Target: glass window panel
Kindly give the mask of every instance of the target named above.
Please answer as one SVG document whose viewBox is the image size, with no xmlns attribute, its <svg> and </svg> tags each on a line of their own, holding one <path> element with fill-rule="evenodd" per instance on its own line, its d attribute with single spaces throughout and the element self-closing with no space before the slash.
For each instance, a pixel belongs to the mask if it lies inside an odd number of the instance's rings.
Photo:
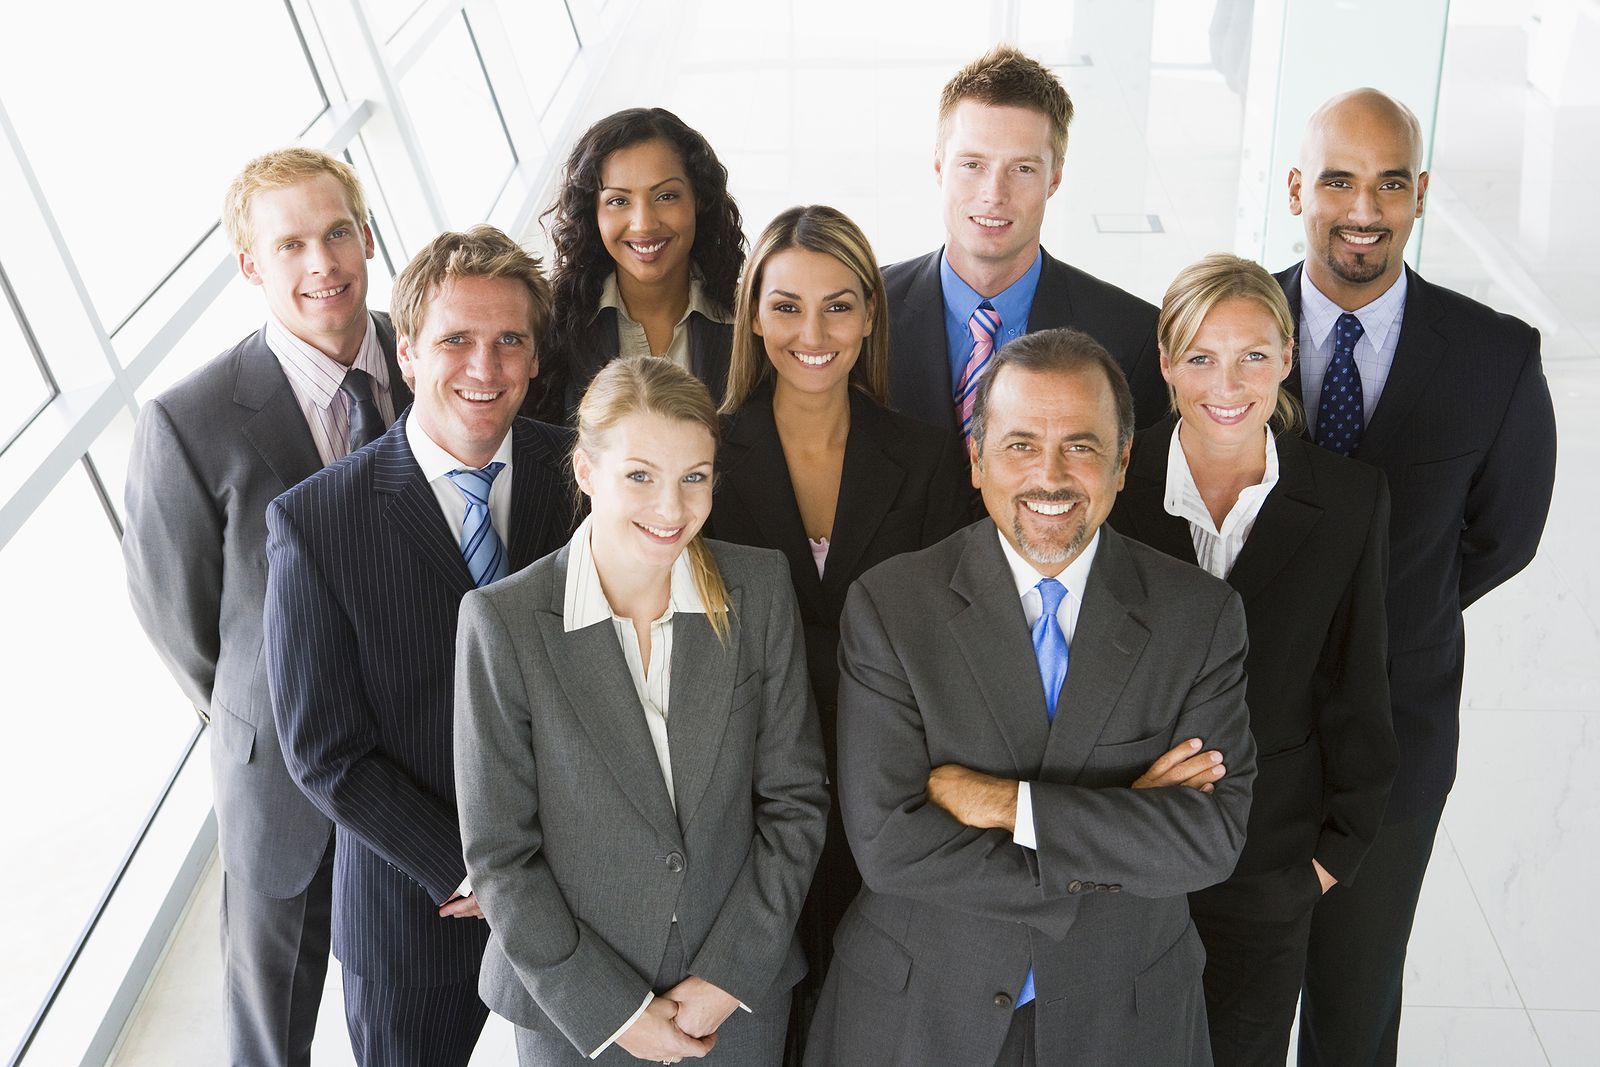
<svg viewBox="0 0 1600 1067">
<path fill-rule="evenodd" d="M 484 220 L 516 163 L 464 17 L 450 21 L 404 76 L 401 90 L 443 204 L 448 226 L 462 228 Z"/>
<path fill-rule="evenodd" d="M 0 747 L 0 808 L 10 814 L 0 823 L 0 850 L 19 885 L 31 886 L 49 906 L 9 907 L 0 919 L 0 942 L 6 946 L 6 966 L 0 969 L 0 1046 L 15 1047 L 188 742 L 195 725 L 194 714 L 149 645 L 129 606 L 119 548 L 112 526 L 81 463 L 68 474 L 0 553 L 0 583 L 6 607 L 5 631 L 0 644 L 0 688 L 6 713 L 6 743 Z"/>
<path fill-rule="evenodd" d="M 518 64 L 528 96 L 536 111 L 542 112 L 551 100 L 579 50 L 579 42 L 563 0 L 538 0 L 532 3 L 511 3 L 499 5 L 499 14 Z"/>
<path fill-rule="evenodd" d="M 6 384 L 0 391 L 0 452 L 54 394 L 41 371 L 35 355 L 15 315 L 14 309 L 3 290 L 0 290 L 0 374 Z"/>
<path fill-rule="evenodd" d="M 269 147 L 291 142 L 324 108 L 324 100 L 283 3 L 218 4 L 203 0 L 169 0 L 160 7 L 160 32 L 154 32 L 148 7 L 111 0 L 8 6 L 6 32 L 0 35 L 0 95 L 106 328 L 113 330 L 188 252 L 219 214 L 224 187 L 245 161 Z M 70 41 L 73 76 L 63 76 L 61 44 Z"/>
<path fill-rule="evenodd" d="M 366 0 L 365 6 L 371 20 L 372 28 L 378 40 L 388 42 L 422 6 L 421 0 Z"/>
</svg>

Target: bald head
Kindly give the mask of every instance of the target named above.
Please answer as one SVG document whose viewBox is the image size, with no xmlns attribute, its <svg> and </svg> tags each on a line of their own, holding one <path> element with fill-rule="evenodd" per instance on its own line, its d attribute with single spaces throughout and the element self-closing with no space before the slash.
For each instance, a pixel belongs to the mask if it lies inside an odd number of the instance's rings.
<svg viewBox="0 0 1600 1067">
<path fill-rule="evenodd" d="M 1422 216 L 1428 176 L 1422 169 L 1422 137 L 1420 124 L 1410 109 L 1377 89 L 1361 88 L 1336 96 L 1319 107 L 1307 124 L 1298 165 L 1289 172 L 1290 211 L 1302 217 L 1306 232 L 1306 277 L 1322 293 L 1347 310 L 1355 311 L 1383 294 L 1400 276 L 1404 268 L 1402 254 L 1416 219 Z"/>
<path fill-rule="evenodd" d="M 1419 121 L 1407 106 L 1377 89 L 1365 87 L 1348 91 L 1331 98 L 1320 106 L 1308 121 L 1300 149 L 1301 167 L 1305 169 L 1309 157 L 1319 155 L 1325 139 L 1351 135 L 1361 137 L 1380 132 L 1405 141 L 1409 147 L 1407 157 L 1414 175 L 1420 172 L 1422 157 L 1422 133 Z"/>
</svg>

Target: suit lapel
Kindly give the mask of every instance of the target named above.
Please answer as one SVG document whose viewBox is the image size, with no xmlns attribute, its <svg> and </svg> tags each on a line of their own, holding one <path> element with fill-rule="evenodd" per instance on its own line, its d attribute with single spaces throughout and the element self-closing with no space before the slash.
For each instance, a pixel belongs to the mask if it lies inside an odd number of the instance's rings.
<svg viewBox="0 0 1600 1067">
<path fill-rule="evenodd" d="M 287 490 L 319 471 L 322 463 L 309 427 L 280 364 L 259 332 L 242 354 L 235 385 L 234 402 L 257 412 L 243 424 L 242 431 Z"/>
<path fill-rule="evenodd" d="M 1151 634 L 1129 611 L 1144 600 L 1143 586 L 1128 555 L 1125 544 L 1115 531 L 1102 525 L 1099 544 L 1073 638 L 1067 676 L 1045 750 L 1044 764 L 1051 769 L 1052 780 L 1072 781 L 1077 778 L 1136 667 Z"/>
<path fill-rule="evenodd" d="M 1296 342 L 1295 349 L 1297 356 L 1292 363 L 1290 372 L 1282 386 L 1304 405 L 1304 397 L 1301 376 L 1301 361 L 1297 354 L 1304 350 L 1301 320 L 1301 281 L 1303 263 L 1275 275 L 1287 298 L 1296 330 Z M 1305 426 L 1302 436 L 1311 441 L 1315 416 L 1315 412 L 1306 412 Z"/>
<path fill-rule="evenodd" d="M 404 430 L 406 419 L 403 415 L 375 444 L 377 450 L 372 469 L 375 489 L 389 499 L 383 510 L 384 517 L 413 543 L 419 555 L 449 583 L 458 597 L 475 587 L 460 550 L 459 533 L 448 529 L 435 494 L 427 482 L 406 441 Z"/>
<path fill-rule="evenodd" d="M 1307 536 L 1321 518 L 1324 510 L 1315 502 L 1315 488 L 1304 450 L 1315 446 L 1295 438 L 1279 438 L 1279 480 L 1266 499 L 1249 536 L 1227 579 L 1247 605 L 1294 556 Z"/>
<path fill-rule="evenodd" d="M 739 589 L 730 588 L 730 638 L 726 646 L 719 642 L 706 615 L 695 613 L 676 613 L 673 622 L 673 646 L 667 727 L 679 827 L 688 828 L 706 790 L 731 712 L 731 695 L 739 679 L 735 677 L 740 636 L 738 623 Z"/>
<path fill-rule="evenodd" d="M 372 317 L 388 370 L 389 378 L 389 389 L 394 412 L 397 419 L 412 402 L 413 393 L 406 383 L 398 365 L 396 351 L 396 335 L 388 315 L 381 313 L 373 313 Z"/>
<path fill-rule="evenodd" d="M 1190 529 L 1186 521 L 1167 512 L 1165 507 L 1167 459 L 1176 422 L 1169 416 L 1140 434 L 1136 439 L 1126 487 L 1119 496 L 1114 516 L 1116 529 L 1131 538 L 1190 564 L 1198 565 Z"/>
<path fill-rule="evenodd" d="M 859 573 L 858 564 L 898 496 L 906 471 L 888 454 L 882 434 L 884 421 L 879 408 L 865 395 L 850 389 L 851 418 L 834 521 L 822 585 L 827 603 L 842 606 L 851 576 Z M 822 617 L 836 616 L 836 609 Z"/>
<path fill-rule="evenodd" d="M 1369 425 L 1365 429 L 1354 458 L 1370 463 L 1378 460 L 1400 432 L 1410 411 L 1443 361 L 1448 343 L 1433 325 L 1437 315 L 1427 284 L 1408 268 L 1406 295 L 1398 342 L 1389 374 Z"/>
<path fill-rule="evenodd" d="M 950 582 L 951 589 L 968 601 L 968 606 L 950 619 L 948 625 L 989 712 L 1011 752 L 1017 774 L 1026 780 L 1036 777 L 1040 768 L 1039 754 L 1045 750 L 1049 724 L 1039 670 L 1015 584 L 998 542 L 998 535 L 991 520 L 984 519 L 966 531 L 967 544 Z"/>
<path fill-rule="evenodd" d="M 730 454 L 719 491 L 730 493 L 739 500 L 740 509 L 757 525 L 763 543 L 780 549 L 788 559 L 796 591 L 818 617 L 823 616 L 822 584 L 817 575 L 771 409 L 771 390 L 763 389 L 751 397 L 741 408 L 736 421 L 731 426 L 727 443 Z"/>
<path fill-rule="evenodd" d="M 1076 322 L 1072 306 L 1068 275 L 1057 260 L 1041 249 L 1042 264 L 1040 277 L 1028 319 L 1028 332 L 1038 332 L 1042 330 L 1075 326 Z"/>
<path fill-rule="evenodd" d="M 509 573 L 516 573 L 545 554 L 554 539 L 551 535 L 551 524 L 559 515 L 568 514 L 558 497 L 565 488 L 564 480 L 554 474 L 552 468 L 558 460 L 530 424 L 519 418 L 513 422 L 513 480 L 509 526 Z"/>
<path fill-rule="evenodd" d="M 566 633 L 563 623 L 565 585 L 569 548 L 561 549 L 550 605 L 536 616 L 546 648 L 552 650 L 550 665 L 570 707 L 624 793 L 644 817 L 670 840 L 681 842 L 681 836 L 640 703 L 613 624 L 609 619 Z"/>
<path fill-rule="evenodd" d="M 893 316 L 892 342 L 896 357 L 891 363 L 892 391 L 901 410 L 911 412 L 944 413 L 943 426 L 952 432 L 956 429 L 945 323 L 945 314 L 939 268 L 943 248 L 918 260 L 898 312 Z"/>
</svg>

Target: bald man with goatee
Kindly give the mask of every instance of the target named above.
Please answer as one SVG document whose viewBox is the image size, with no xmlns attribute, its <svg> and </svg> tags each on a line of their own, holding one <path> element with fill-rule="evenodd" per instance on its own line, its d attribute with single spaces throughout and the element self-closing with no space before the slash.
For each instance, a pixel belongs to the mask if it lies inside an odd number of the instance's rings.
<svg viewBox="0 0 1600 1067">
<path fill-rule="evenodd" d="M 1392 499 L 1388 601 L 1390 691 L 1400 762 L 1383 825 L 1357 876 L 1329 888 L 1315 910 L 1301 1011 L 1299 1061 L 1303 1065 L 1395 1064 L 1406 947 L 1432 845 L 1456 770 L 1463 657 L 1463 609 L 1523 568 L 1534 556 L 1544 527 L 1554 479 L 1556 437 L 1551 400 L 1541 366 L 1538 333 L 1526 323 L 1424 280 L 1401 259 L 1413 225 L 1423 214 L 1429 176 L 1422 168 L 1421 126 L 1408 108 L 1375 89 L 1357 89 L 1329 100 L 1312 116 L 1288 184 L 1290 210 L 1305 222 L 1307 258 L 1278 276 L 1298 319 L 1298 359 L 1285 385 L 1302 399 L 1315 443 L 1385 471 Z"/>
</svg>

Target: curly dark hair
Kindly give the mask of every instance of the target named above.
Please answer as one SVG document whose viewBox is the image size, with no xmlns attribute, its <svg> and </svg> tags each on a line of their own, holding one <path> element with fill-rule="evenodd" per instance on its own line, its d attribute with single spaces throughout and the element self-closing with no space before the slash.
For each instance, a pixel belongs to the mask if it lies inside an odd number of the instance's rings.
<svg viewBox="0 0 1600 1067">
<path fill-rule="evenodd" d="M 690 258 L 701 274 L 704 297 L 727 314 L 733 310 L 736 284 L 746 255 L 740 212 L 727 187 L 727 172 L 704 137 L 671 112 L 660 108 L 632 108 L 615 113 L 594 123 L 576 142 L 565 164 L 561 189 L 555 203 L 544 213 L 553 247 L 551 282 L 555 307 L 547 351 L 568 353 L 593 316 L 607 277 L 617 268 L 602 242 L 597 221 L 597 197 L 601 184 L 601 167 L 608 156 L 619 149 L 658 139 L 671 144 L 683 160 L 696 202 L 696 234 Z"/>
</svg>

